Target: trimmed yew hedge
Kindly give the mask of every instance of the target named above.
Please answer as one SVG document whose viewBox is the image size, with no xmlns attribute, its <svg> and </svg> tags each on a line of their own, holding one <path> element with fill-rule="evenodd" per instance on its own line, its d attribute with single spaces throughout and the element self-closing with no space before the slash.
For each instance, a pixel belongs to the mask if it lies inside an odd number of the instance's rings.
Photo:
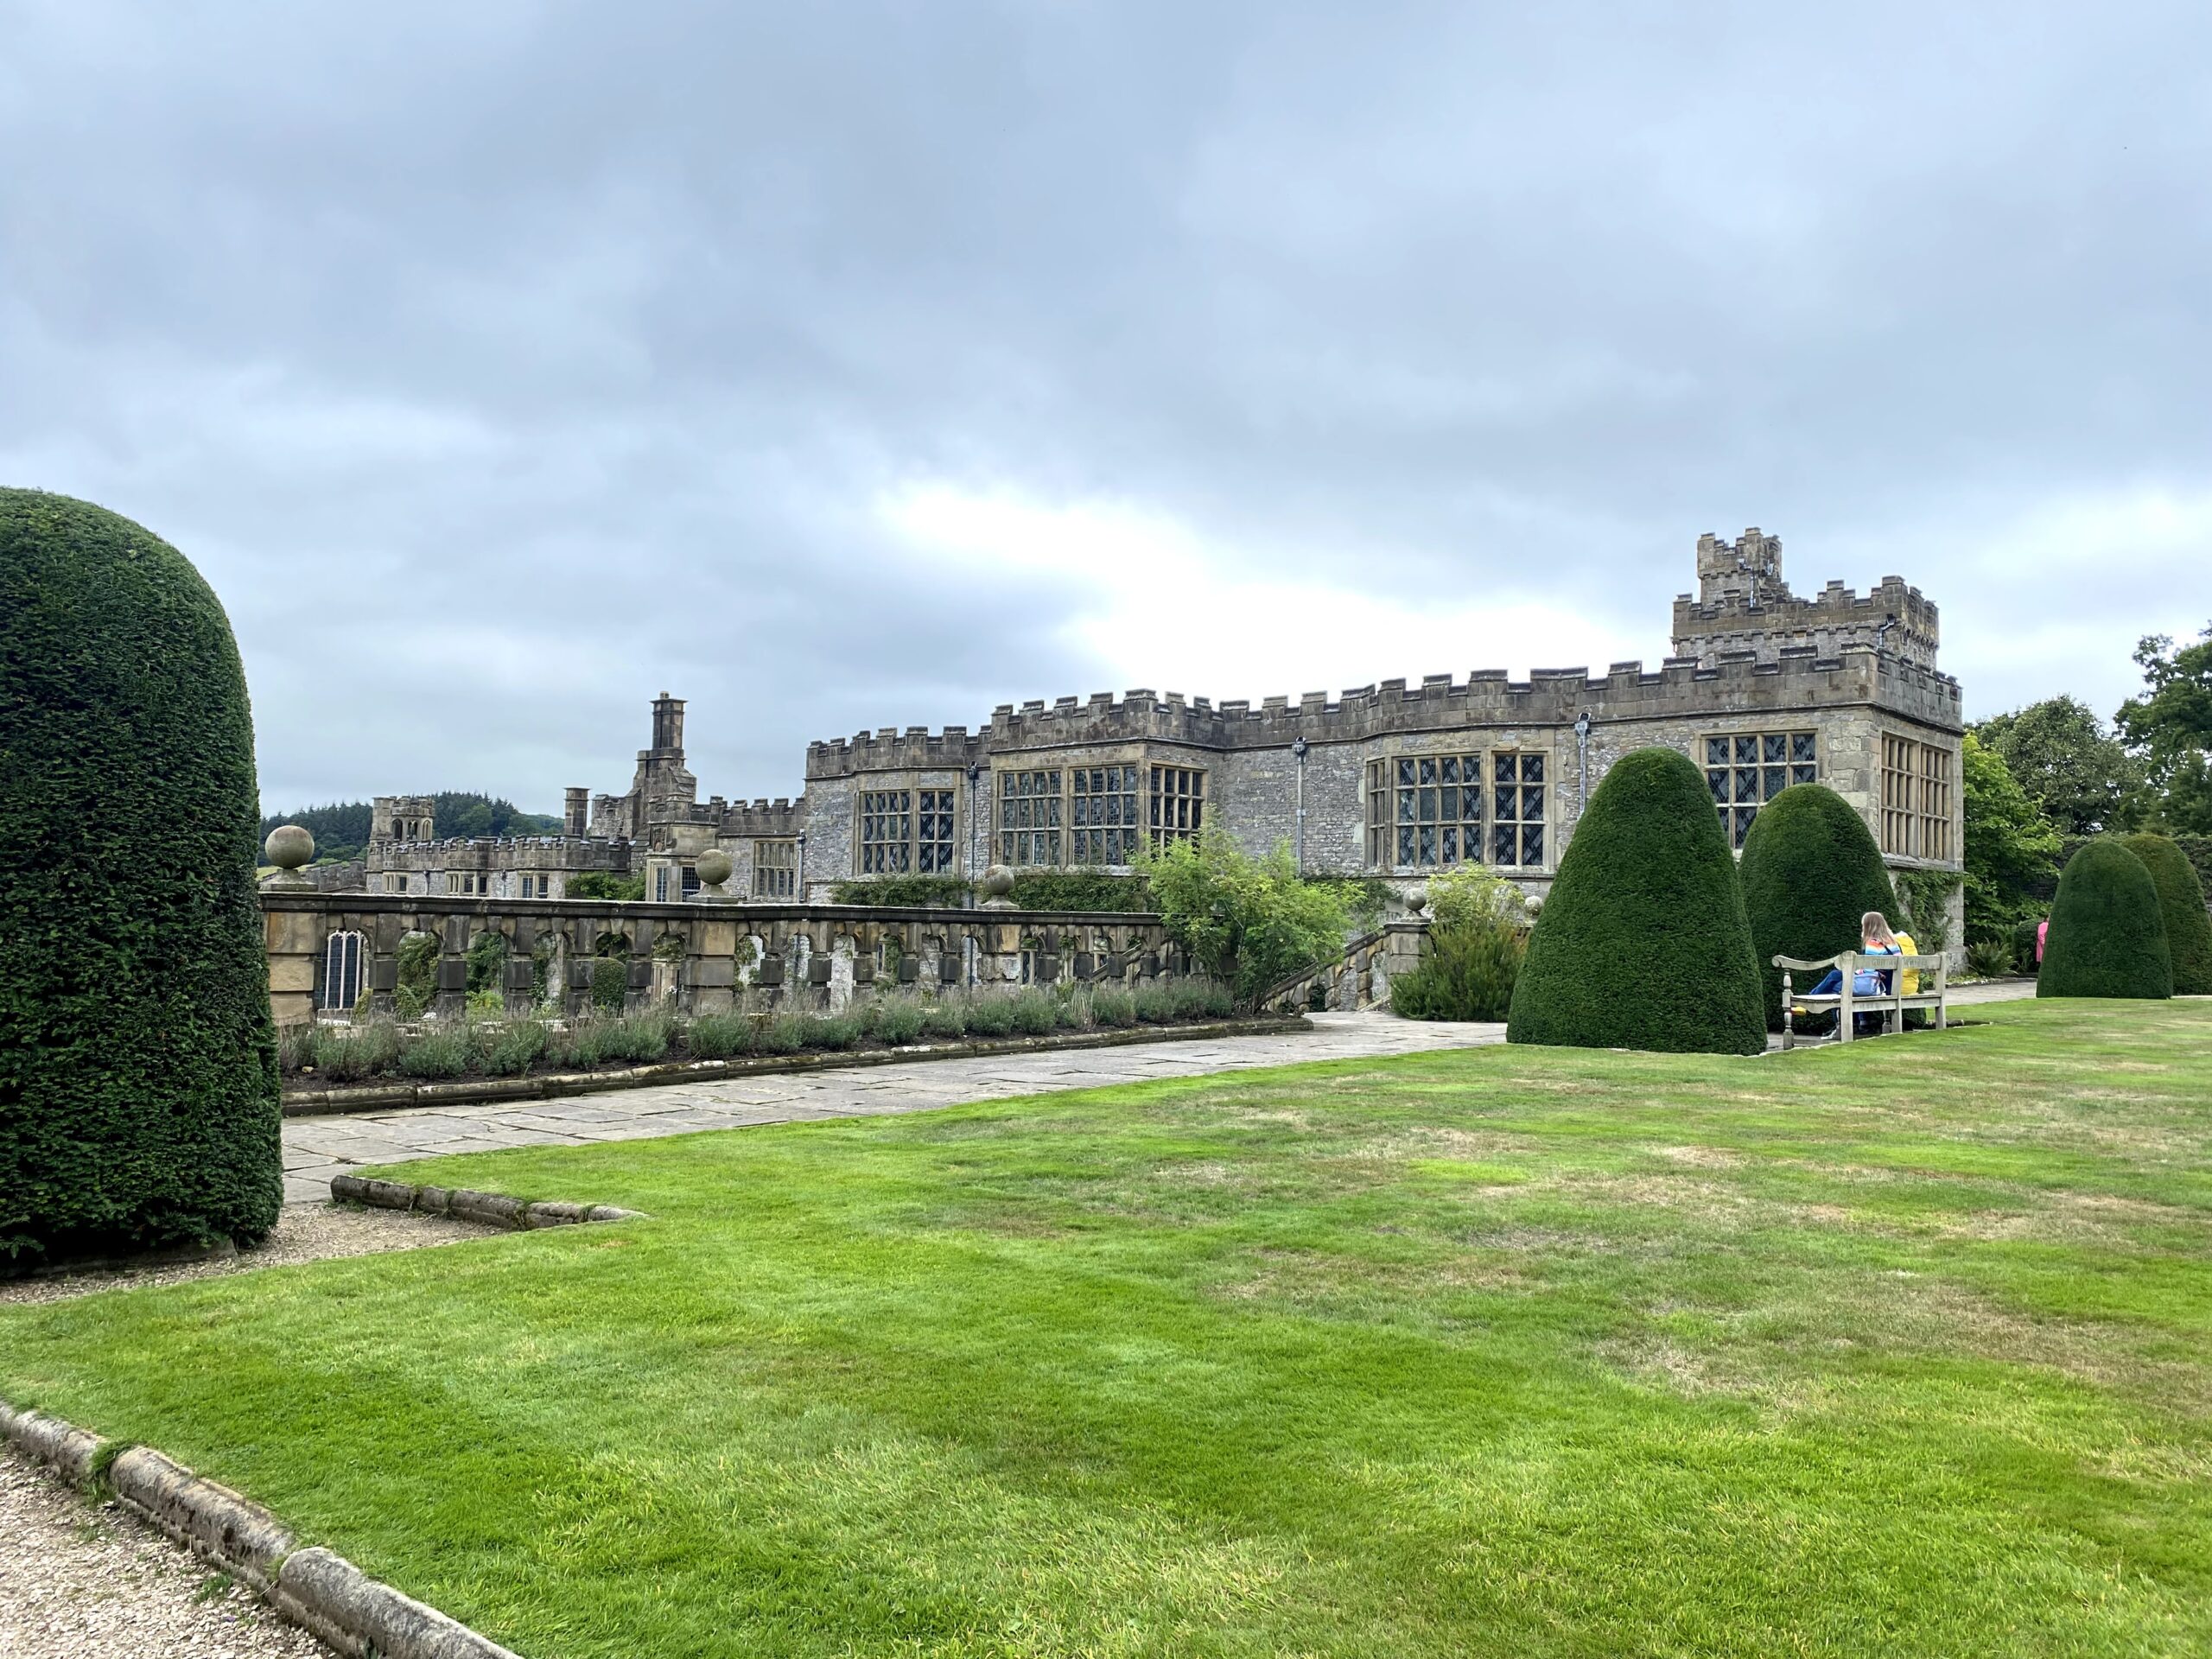
<svg viewBox="0 0 2212 1659">
<path fill-rule="evenodd" d="M 2123 837 L 2123 844 L 2145 865 L 2159 896 L 2171 963 L 2173 995 L 2212 995 L 2212 915 L 2208 915 L 2203 884 L 2185 850 L 2171 837 L 2145 833 Z"/>
<path fill-rule="evenodd" d="M 1508 1041 L 1528 1044 L 1751 1054 L 1764 1051 L 1766 1039 L 1759 976 L 1738 872 L 1701 773 L 1677 750 L 1649 747 L 1617 760 L 1594 793 L 1564 855 L 1516 984 L 1509 1018 Z"/>
<path fill-rule="evenodd" d="M 2037 981 L 2037 997 L 2164 999 L 2171 995 L 2172 979 L 2170 953 L 2158 888 L 2143 861 L 2117 837 L 2101 837 L 2084 844 L 2063 871 L 2052 911 L 2043 968 Z"/>
<path fill-rule="evenodd" d="M 1806 961 L 1827 957 L 1859 947 L 1861 919 L 1868 911 L 1879 912 L 1895 925 L 1901 912 L 1878 846 L 1860 814 L 1832 789 L 1816 783 L 1787 787 L 1760 810 L 1745 838 L 1738 868 L 1757 962 L 1763 979 L 1767 1029 L 1782 1027 L 1781 970 L 1770 965 L 1777 953 Z"/>
<path fill-rule="evenodd" d="M 277 1070 L 255 872 L 259 809 L 247 693 L 232 631 L 217 598 L 182 555 L 138 525 L 90 504 L 40 492 L 0 489 L 0 1258 L 257 1240 L 275 1223 L 282 1198 Z"/>
</svg>

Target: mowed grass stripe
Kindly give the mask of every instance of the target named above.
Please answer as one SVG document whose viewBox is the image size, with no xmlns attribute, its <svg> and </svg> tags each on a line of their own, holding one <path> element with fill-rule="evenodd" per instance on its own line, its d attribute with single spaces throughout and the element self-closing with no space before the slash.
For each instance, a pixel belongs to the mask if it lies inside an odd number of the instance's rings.
<svg viewBox="0 0 2212 1659">
<path fill-rule="evenodd" d="M 620 1203 L 655 1217 L 0 1311 L 0 1387 L 113 1435 L 155 1443 L 273 1506 L 310 1535 L 530 1655 L 2194 1654 L 2212 1635 L 2212 1003 L 2001 1005 L 1949 1035 L 1748 1060 L 1493 1049 L 1141 1084 L 916 1115 L 439 1160 L 440 1182 Z"/>
</svg>

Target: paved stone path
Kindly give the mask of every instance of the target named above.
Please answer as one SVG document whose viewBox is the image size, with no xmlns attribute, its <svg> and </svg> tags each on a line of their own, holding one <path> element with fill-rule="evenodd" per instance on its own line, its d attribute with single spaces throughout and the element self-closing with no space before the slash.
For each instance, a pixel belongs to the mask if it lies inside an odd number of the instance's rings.
<svg viewBox="0 0 2212 1659">
<path fill-rule="evenodd" d="M 283 1131 L 288 1203 L 326 1201 L 329 1179 L 353 1166 L 534 1145 L 573 1145 L 800 1121 L 916 1111 L 975 1101 L 1164 1077 L 1188 1077 L 1255 1067 L 1464 1047 L 1503 1042 L 1503 1024 L 1419 1022 L 1372 1012 L 1313 1014 L 1312 1032 L 750 1076 L 651 1087 L 568 1099 L 499 1103 L 287 1119 Z M 1955 1007 L 2033 995 L 2033 981 L 2005 981 L 1954 990 Z"/>
<path fill-rule="evenodd" d="M 283 1130 L 287 1203 L 327 1200 L 328 1179 L 351 1166 L 524 1146 L 572 1145 L 792 1122 L 918 1111 L 981 1100 L 1303 1062 L 1389 1055 L 1503 1042 L 1503 1024 L 1409 1021 L 1382 1013 L 1315 1014 L 1313 1031 L 710 1079 L 556 1100 L 498 1103 L 286 1119 Z"/>
</svg>

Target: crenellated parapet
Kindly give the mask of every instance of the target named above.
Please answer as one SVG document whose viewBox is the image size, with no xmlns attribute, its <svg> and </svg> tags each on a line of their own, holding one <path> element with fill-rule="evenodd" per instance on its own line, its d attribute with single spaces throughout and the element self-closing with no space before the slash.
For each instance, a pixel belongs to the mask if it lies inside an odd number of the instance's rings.
<svg viewBox="0 0 2212 1659">
<path fill-rule="evenodd" d="M 1928 669 L 1936 666 L 1940 639 L 1938 608 L 1899 576 L 1886 576 L 1865 595 L 1834 580 L 1811 597 L 1796 594 L 1783 578 L 1781 539 L 1752 528 L 1732 543 L 1708 533 L 1700 537 L 1697 549 L 1698 594 L 1678 595 L 1674 603 L 1672 645 L 1675 653 L 1711 662 L 1722 653 L 1748 650 L 1770 660 L 1787 646 L 1809 647 L 1825 657 L 1854 645 L 1874 646 Z"/>
<path fill-rule="evenodd" d="M 727 804 L 720 816 L 717 831 L 720 836 L 741 839 L 786 838 L 796 835 L 805 828 L 806 798 L 803 794 L 796 798 L 759 798 Z"/>
<path fill-rule="evenodd" d="M 1749 648 L 1720 648 L 1707 662 L 1690 653 L 1669 657 L 1650 670 L 1641 660 L 1618 662 L 1596 675 L 1584 666 L 1536 670 L 1517 681 L 1502 669 L 1387 680 L 1331 696 L 1319 692 L 1220 702 L 1145 691 L 1001 706 L 980 734 L 952 728 L 941 738 L 915 728 L 809 746 L 810 779 L 986 762 L 994 756 L 1054 748 L 1134 742 L 1185 746 L 1217 752 L 1358 741 L 1395 733 L 1454 728 L 1570 727 L 1581 712 L 1608 723 L 1679 716 L 1700 709 L 1753 713 L 1855 703 L 1880 707 L 1948 731 L 1961 728 L 1959 683 L 1904 655 L 1865 643 L 1826 654 L 1810 644 L 1783 644 L 1766 653 Z"/>
</svg>

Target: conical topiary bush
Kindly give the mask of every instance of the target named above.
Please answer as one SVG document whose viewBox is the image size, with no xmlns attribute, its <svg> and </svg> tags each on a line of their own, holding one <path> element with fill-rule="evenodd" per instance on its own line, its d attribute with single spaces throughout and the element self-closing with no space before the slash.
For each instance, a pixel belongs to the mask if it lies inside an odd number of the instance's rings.
<svg viewBox="0 0 2212 1659">
<path fill-rule="evenodd" d="M 1678 751 L 1654 748 L 1633 752 L 1615 763 L 1592 796 L 1564 855 L 1516 983 L 1509 1015 L 1509 1040 L 1516 1043 L 1750 1054 L 1763 1051 L 1766 1039 L 1759 977 L 1737 870 L 1701 773 Z"/>
<path fill-rule="evenodd" d="M 1755 954 L 1764 983 L 1767 1028 L 1778 1031 L 1782 1024 L 1781 971 L 1770 964 L 1776 954 L 1811 961 L 1859 948 L 1862 918 L 1868 911 L 1879 912 L 1895 925 L 1900 912 L 1878 847 L 1861 816 L 1832 789 L 1820 784 L 1801 784 L 1786 788 L 1759 810 L 1744 842 L 1739 869 Z M 1796 989 L 1808 989 L 1801 974 Z"/>
<path fill-rule="evenodd" d="M 2171 837 L 2152 834 L 2123 836 L 2123 844 L 2144 863 L 2159 895 L 2170 957 L 2173 995 L 2212 995 L 2212 915 L 2208 915 L 2202 882 L 2184 850 Z"/>
<path fill-rule="evenodd" d="M 2053 906 L 2043 967 L 2037 981 L 2037 997 L 2088 997 L 2163 999 L 2171 995 L 2172 981 L 2170 954 L 2158 889 L 2145 863 L 2117 837 L 2100 837 L 2083 845 L 2064 868 Z"/>
<path fill-rule="evenodd" d="M 239 658 L 222 607 L 187 559 L 143 528 L 96 506 L 47 493 L 0 489 L 0 1259 L 259 1238 L 273 1225 L 283 1198 L 277 1079 L 256 874 L 258 806 L 251 718 Z"/>
</svg>

